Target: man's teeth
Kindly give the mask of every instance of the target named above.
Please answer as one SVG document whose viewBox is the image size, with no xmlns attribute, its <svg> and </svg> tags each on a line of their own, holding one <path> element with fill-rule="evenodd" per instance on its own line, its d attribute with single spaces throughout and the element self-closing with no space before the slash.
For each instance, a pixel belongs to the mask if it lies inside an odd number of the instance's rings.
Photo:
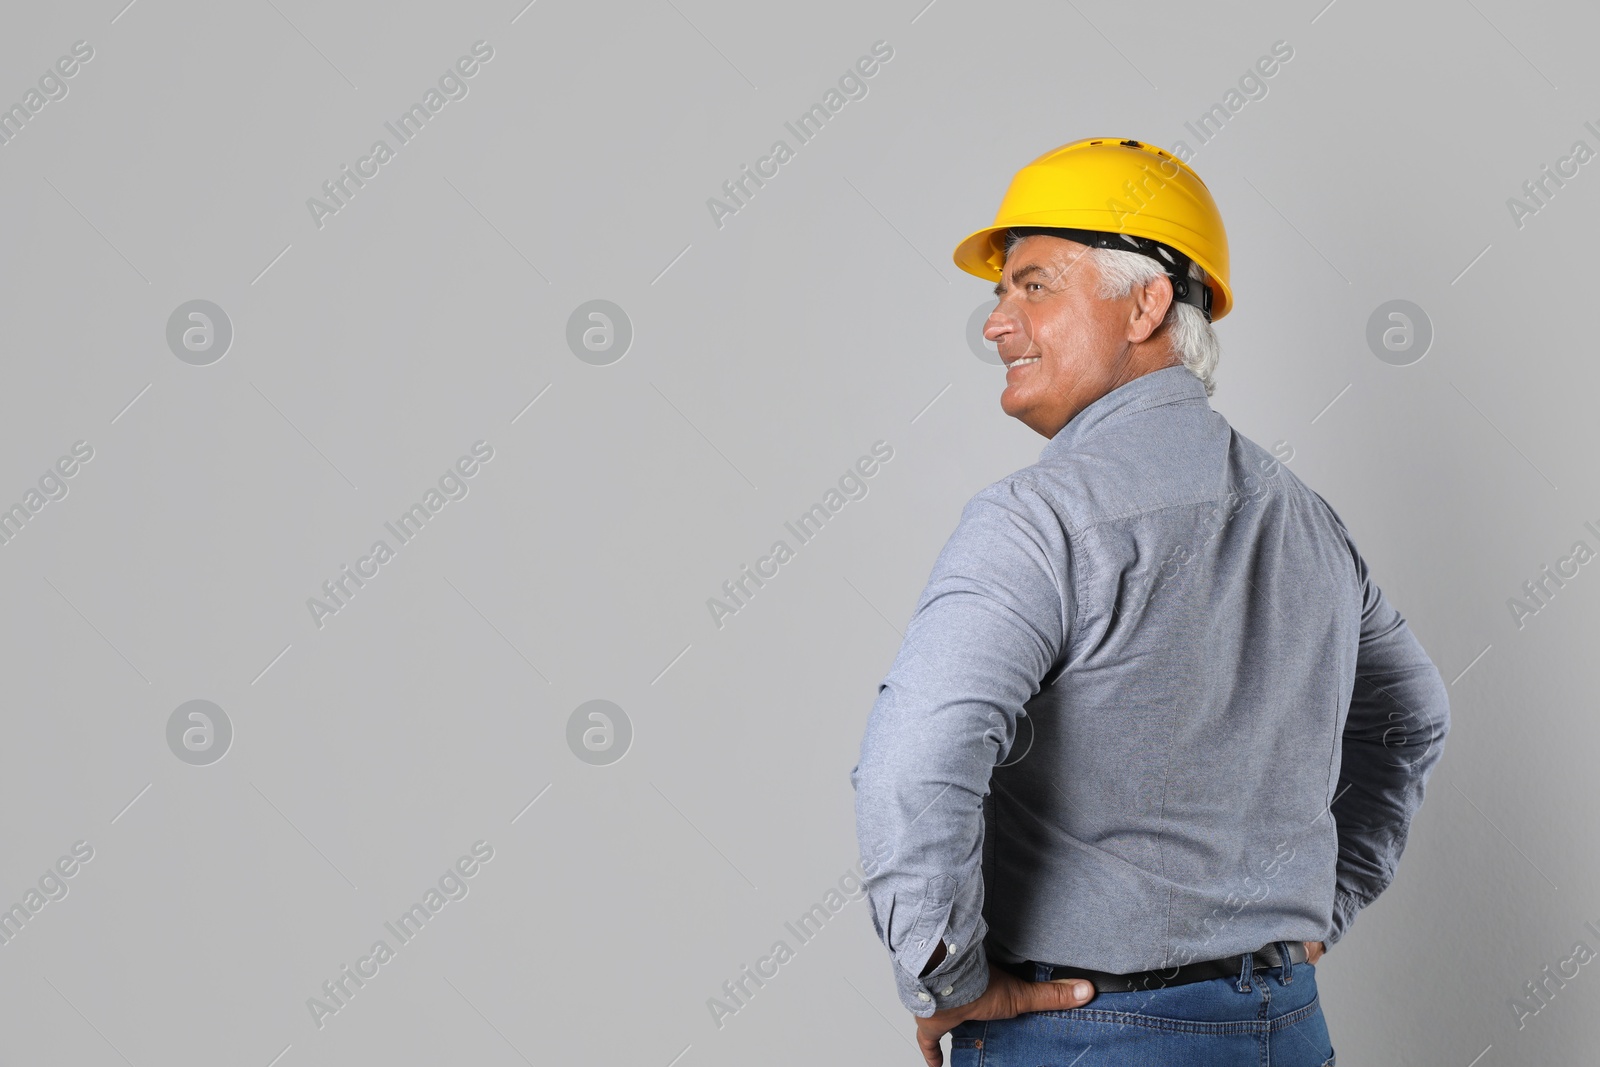
<svg viewBox="0 0 1600 1067">
<path fill-rule="evenodd" d="M 1026 364 L 1034 363 L 1039 361 L 1041 357 L 1026 357 L 1012 362 L 1009 366 L 1014 367 Z"/>
</svg>

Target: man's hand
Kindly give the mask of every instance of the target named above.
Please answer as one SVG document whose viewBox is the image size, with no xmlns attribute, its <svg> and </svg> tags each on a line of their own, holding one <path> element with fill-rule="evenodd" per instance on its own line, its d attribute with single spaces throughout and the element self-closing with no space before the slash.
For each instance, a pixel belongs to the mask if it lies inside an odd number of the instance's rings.
<svg viewBox="0 0 1600 1067">
<path fill-rule="evenodd" d="M 929 1067 L 943 1067 L 942 1037 L 956 1026 L 969 1019 L 985 1020 L 1008 1019 L 1027 1012 L 1070 1009 L 1083 1006 L 1093 998 L 1096 991 L 1087 980 L 1040 982 L 1026 982 L 991 963 L 989 983 L 984 993 L 973 1002 L 937 1012 L 926 1018 L 917 1017 L 918 1044 Z M 1326 951 L 1325 942 L 1305 942 L 1308 963 L 1315 964 Z M 937 959 L 930 961 L 928 970 L 937 965 Z"/>
<path fill-rule="evenodd" d="M 1096 995 L 1093 986 L 1086 980 L 1035 982 L 1024 981 L 990 963 L 988 987 L 978 999 L 966 1004 L 936 1012 L 927 1018 L 917 1017 L 918 1044 L 929 1067 L 943 1067 L 943 1054 L 940 1044 L 941 1038 L 958 1024 L 970 1019 L 985 1020 L 1008 1019 L 1027 1012 L 1070 1009 L 1082 1006 Z"/>
</svg>

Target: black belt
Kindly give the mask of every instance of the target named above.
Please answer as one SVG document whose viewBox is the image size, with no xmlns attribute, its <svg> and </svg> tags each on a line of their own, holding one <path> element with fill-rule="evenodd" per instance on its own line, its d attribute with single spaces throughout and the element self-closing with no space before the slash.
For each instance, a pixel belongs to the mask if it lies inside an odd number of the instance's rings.
<svg viewBox="0 0 1600 1067">
<path fill-rule="evenodd" d="M 1082 978 L 1092 982 L 1097 992 L 1129 992 L 1185 984 L 1219 977 L 1238 978 L 1243 974 L 1245 953 L 1229 957 L 1189 963 L 1172 968 L 1148 970 L 1129 974 L 1117 974 L 1061 965 L 1052 965 L 1043 980 Z M 1287 944 L 1290 965 L 1307 961 L 1306 945 L 1301 941 L 1272 942 L 1249 954 L 1253 959 L 1252 971 L 1285 965 L 1278 945 Z M 1038 965 L 1032 962 L 1010 963 L 996 961 L 998 966 L 1027 981 L 1038 981 Z"/>
</svg>

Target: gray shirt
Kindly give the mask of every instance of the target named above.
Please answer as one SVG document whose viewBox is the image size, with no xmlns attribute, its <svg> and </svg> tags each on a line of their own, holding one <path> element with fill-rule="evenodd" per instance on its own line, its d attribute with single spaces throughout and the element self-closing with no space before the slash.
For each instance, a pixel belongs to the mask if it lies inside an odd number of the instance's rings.
<svg viewBox="0 0 1600 1067">
<path fill-rule="evenodd" d="M 1185 367 L 1146 373 L 1089 404 L 1050 440 L 1037 461 L 976 493 L 937 559 L 889 673 L 880 684 L 852 777 L 858 833 L 874 930 L 890 951 L 901 1001 L 917 1016 L 976 1000 L 988 983 L 988 960 L 1029 960 L 1125 973 L 1229 956 L 1278 940 L 1339 941 L 1356 913 L 1389 885 L 1450 724 L 1447 694 L 1439 673 L 1399 613 L 1387 602 L 1335 511 L 1268 452 L 1233 429 Z M 941 938 L 948 958 L 919 978 Z"/>
</svg>

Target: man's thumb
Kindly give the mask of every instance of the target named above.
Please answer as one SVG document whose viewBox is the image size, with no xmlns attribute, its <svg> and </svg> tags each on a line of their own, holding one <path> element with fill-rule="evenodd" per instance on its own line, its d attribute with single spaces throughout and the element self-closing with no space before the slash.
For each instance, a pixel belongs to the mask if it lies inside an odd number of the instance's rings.
<svg viewBox="0 0 1600 1067">
<path fill-rule="evenodd" d="M 1058 1010 L 1074 1008 L 1088 1002 L 1095 994 L 1094 987 L 1087 980 L 1076 979 L 1072 980 L 1055 980 L 1033 984 L 1033 988 L 1040 1005 L 1032 1010 Z"/>
</svg>

